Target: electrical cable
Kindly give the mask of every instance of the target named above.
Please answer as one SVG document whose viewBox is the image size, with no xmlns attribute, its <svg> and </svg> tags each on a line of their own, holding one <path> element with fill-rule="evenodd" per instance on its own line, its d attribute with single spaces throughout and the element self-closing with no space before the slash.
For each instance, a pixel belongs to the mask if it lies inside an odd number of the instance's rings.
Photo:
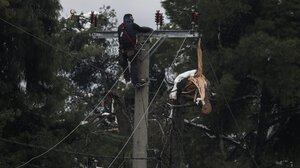
<svg viewBox="0 0 300 168">
<path fill-rule="evenodd" d="M 158 93 L 161 88 L 164 81 L 163 79 L 159 86 L 155 94 L 147 108 L 145 113 L 144 113 L 134 129 L 129 137 L 119 152 L 113 160 L 109 165 L 108 168 L 111 168 L 112 165 L 119 156 L 124 149 L 127 145 L 135 132 L 137 129 L 139 125 L 144 118 L 145 116 L 148 112 L 149 108 L 152 104 Z M 185 37 L 175 57 L 170 66 L 175 62 L 177 57 L 178 57 L 178 55 L 182 48 L 187 38 L 188 37 Z"/>
<path fill-rule="evenodd" d="M 241 132 L 241 129 L 234 114 L 233 113 L 228 101 L 224 94 L 222 90 L 221 89 L 221 94 L 229 111 L 230 111 L 230 113 L 234 121 L 236 128 L 237 126 L 238 132 L 242 133 Z M 206 57 L 208 58 L 208 62 L 212 70 L 213 74 L 214 77 L 217 83 L 220 84 L 220 83 L 217 77 L 214 67 L 213 67 L 211 62 L 210 57 Z M 247 151 L 248 151 L 250 156 L 252 160 L 256 166 L 258 168 L 259 168 L 258 164 L 257 163 L 253 157 L 247 144 L 244 139 L 244 142 L 246 146 Z M 231 26 L 229 31 L 233 30 Z M 206 30 L 208 26 L 207 24 L 205 30 Z M 205 53 L 204 51 L 203 54 Z"/>
<path fill-rule="evenodd" d="M 161 158 L 162 160 L 162 156 L 168 141 L 166 140 L 163 145 L 163 147 L 159 156 L 159 159 L 157 159 L 158 161 L 155 168 L 158 168 L 159 162 L 162 162 Z"/>
<path fill-rule="evenodd" d="M 0 20 L 19 30 L 32 37 L 49 46 L 58 51 L 62 52 L 64 54 L 71 56 L 71 57 L 76 59 L 76 60 L 80 61 L 82 60 L 78 58 L 73 55 L 72 54 L 65 51 L 59 48 L 48 42 L 37 36 L 32 34 L 33 33 L 30 33 L 19 26 L 16 25 L 0 17 Z M 98 70 L 102 71 L 102 69 L 92 64 L 90 64 L 90 65 Z"/>
<path fill-rule="evenodd" d="M 20 164 L 24 162 L 17 161 L 14 159 L 9 158 L 5 157 L 2 157 L 4 158 L 0 158 L 3 159 L 11 163 L 16 163 L 16 161 L 18 165 L 20 162 Z M 44 166 L 41 167 L 41 166 L 30 164 L 27 165 L 31 168 L 44 168 Z M 2 163 L 3 164 L 1 161 L 0 163 L 0 167 Z"/>
<path fill-rule="evenodd" d="M 121 168 L 121 167 L 125 162 L 125 160 L 121 161 L 123 162 L 117 167 L 120 168 Z"/>
<path fill-rule="evenodd" d="M 109 159 L 114 158 L 114 156 L 102 155 L 86 153 L 76 152 L 64 150 L 54 149 L 52 151 L 63 153 L 69 154 L 72 155 L 80 156 L 91 157 L 104 159 L 105 158 Z M 48 149 L 47 147 L 35 145 L 31 144 L 23 143 L 12 140 L 11 140 L 4 138 L 0 137 L 0 140 L 7 143 L 16 144 L 22 146 L 38 149 L 46 150 Z M 156 160 L 156 158 L 154 157 L 141 158 L 125 157 L 120 157 L 117 159 L 121 159 L 138 160 Z"/>
<path fill-rule="evenodd" d="M 80 60 L 80 59 L 67 52 L 66 52 L 50 43 L 42 39 L 41 38 L 30 33 L 20 27 L 13 24 L 0 17 L 0 21 L 1 20 L 6 23 L 19 30 L 34 38 L 63 53 L 69 55 L 74 58 L 78 60 Z M 56 144 L 50 148 L 45 152 L 29 160 L 28 163 L 35 159 L 36 159 L 42 156 L 50 151 L 65 140 L 67 138 L 74 132 L 78 129 L 81 124 L 80 122 L 69 134 L 68 134 Z M 241 130 L 237 121 L 225 96 L 222 91 L 222 93 L 221 93 L 229 110 L 239 131 L 240 133 L 241 131 Z M 95 111 L 101 103 L 107 96 L 114 87 L 118 81 L 118 79 L 107 93 L 91 112 L 90 111 L 88 116 L 83 120 L 81 121 L 86 121 L 87 119 L 93 111 Z M 153 32 L 150 34 L 145 42 L 135 55 L 133 59 L 129 62 L 132 62 L 136 57 L 139 53 L 141 49 L 142 49 L 144 45 L 153 33 L 155 31 L 151 31 Z M 218 83 L 219 83 L 216 74 L 212 65 L 209 60 L 209 62 L 210 66 L 213 72 L 215 78 Z M 127 70 L 129 66 L 127 66 L 123 72 L 122 71 L 121 76 Z M 252 156 L 249 149 L 248 148 L 247 144 L 245 144 L 247 149 L 248 149 L 250 156 L 253 157 Z M 99 70 L 100 68 L 92 64 L 90 65 Z M 254 159 L 252 158 L 253 160 L 257 167 L 258 167 L 258 165 Z M 25 166 L 27 162 L 22 165 L 18 167 L 20 167 Z M 159 90 L 161 86 L 162 85 L 160 85 Z M 176 55 L 175 59 L 177 57 Z"/>
<path fill-rule="evenodd" d="M 78 129 L 82 122 L 87 120 L 94 111 L 99 107 L 101 103 L 107 96 L 115 86 L 118 82 L 118 80 L 116 80 L 116 81 L 105 95 L 99 102 L 92 111 L 90 111 L 86 117 L 68 134 L 61 140 L 56 144 L 43 153 L 39 155 L 32 158 L 23 164 L 17 167 L 18 168 L 22 167 L 29 163 L 33 160 L 38 158 L 44 155 L 50 151 L 61 143 L 67 138 L 74 132 Z M 140 50 L 141 50 L 147 41 L 153 33 L 154 31 L 148 36 L 148 38 L 147 39 L 138 51 L 133 59 L 135 59 Z M 121 75 L 127 70 L 129 66 L 128 65 L 124 71 L 123 71 Z M 119 79 L 121 77 L 120 75 Z"/>
<path fill-rule="evenodd" d="M 228 109 L 229 110 L 232 117 L 237 128 L 240 134 L 241 133 L 242 133 L 241 129 L 234 114 L 233 113 L 231 108 L 225 95 L 224 94 L 224 93 L 221 89 L 221 94 L 223 98 Z M 218 84 L 220 84 L 220 82 L 217 77 L 216 73 L 213 66 L 212 65 L 212 64 L 209 57 L 208 58 L 208 62 L 211 68 L 215 79 Z M 253 162 L 256 166 L 258 168 L 259 168 L 258 164 L 257 163 L 253 157 L 247 144 L 245 141 L 244 139 L 244 142 L 247 150 L 248 151 L 251 158 Z"/>
<path fill-rule="evenodd" d="M 142 91 L 141 93 L 142 100 L 143 108 L 143 115 L 145 112 L 145 108 L 143 96 Z M 123 165 L 121 164 L 124 164 L 125 160 L 120 164 L 121 165 L 117 167 L 119 168 Z M 147 117 L 144 117 L 145 119 L 147 121 Z M 148 124 L 146 127 L 148 128 Z M 146 122 L 146 123 L 147 123 L 147 122 Z"/>
<path fill-rule="evenodd" d="M 129 65 L 123 71 L 118 79 L 112 86 L 109 90 L 101 100 L 95 107 L 93 110 L 91 110 L 85 118 L 70 132 L 63 138 L 57 143 L 51 147 L 46 151 L 41 154 L 34 157 L 29 160 L 23 164 L 17 167 L 18 168 L 22 167 L 29 163 L 33 160 L 38 158 L 44 155 L 53 149 L 60 144 L 74 132 L 79 128 L 82 122 L 87 120 L 89 118 L 93 111 L 95 111 L 101 103 L 107 96 L 118 82 L 118 81 L 123 73 L 124 74 L 127 69 L 128 69 Z M 22 28 L 11 23 L 0 17 L 0 20 L 19 30 L 36 39 L 37 39 L 42 42 L 55 49 L 73 57 L 72 55 L 58 48 L 52 44 L 44 40 L 39 37 L 32 34 L 28 32 Z M 139 49 L 137 53 L 135 55 L 131 62 L 135 59 L 143 47 L 150 38 L 154 32 L 153 30 L 151 33 Z M 98 67 L 94 66 L 92 67 L 96 67 L 98 70 Z M 74 58 L 76 58 L 75 56 Z"/>
</svg>

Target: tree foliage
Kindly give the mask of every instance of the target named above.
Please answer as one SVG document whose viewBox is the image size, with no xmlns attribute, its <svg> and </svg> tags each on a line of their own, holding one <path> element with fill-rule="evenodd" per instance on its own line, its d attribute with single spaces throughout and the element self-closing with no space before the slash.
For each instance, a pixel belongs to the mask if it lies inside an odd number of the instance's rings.
<svg viewBox="0 0 300 168">
<path fill-rule="evenodd" d="M 171 167 L 176 145 L 173 140 L 183 141 L 178 147 L 183 147 L 184 154 L 182 162 L 178 165 L 193 167 L 272 167 L 276 168 L 287 167 L 296 167 L 300 166 L 299 105 L 300 42 L 299 37 L 300 3 L 295 0 L 244 0 L 240 1 L 228 0 L 220 1 L 198 0 L 166 0 L 162 2 L 171 23 L 163 29 L 190 29 L 190 10 L 195 9 L 199 14 L 199 25 L 195 28 L 202 36 L 204 74 L 211 82 L 214 95 L 211 99 L 213 111 L 209 116 L 200 113 L 201 107 L 197 106 L 186 107 L 176 111 L 184 114 L 174 119 L 170 118 L 170 107 L 166 104 L 172 80 L 177 74 L 197 67 L 196 39 L 187 40 L 182 50 L 177 53 L 182 39 L 167 39 L 151 58 L 150 73 L 150 101 L 154 96 L 161 81 L 166 77 L 163 85 L 149 111 L 149 133 L 148 156 L 158 158 L 148 161 L 150 167 Z M 118 64 L 117 48 L 115 42 L 90 38 L 90 33 L 100 30 L 110 30 L 116 26 L 115 11 L 109 7 L 102 6 L 97 12 L 97 25 L 90 24 L 90 17 L 82 13 L 74 13 L 68 18 L 58 18 L 61 7 L 58 0 L 44 1 L 30 0 L 26 1 L 16 0 L 1 0 L 0 5 L 0 87 L 1 91 L 0 98 L 0 167 L 15 167 L 40 154 L 71 132 L 85 117 L 89 116 L 74 133 L 53 150 L 42 157 L 31 162 L 28 167 L 58 167 L 107 166 L 123 145 L 132 127 L 134 103 L 134 89 L 120 81 L 106 98 L 100 102 L 119 78 L 122 72 Z M 121 155 L 131 157 L 130 143 Z M 170 67 L 170 64 L 178 53 L 176 63 Z M 112 133 L 110 128 L 118 128 L 120 132 Z M 186 124 L 183 131 L 178 127 L 182 123 Z M 131 161 L 124 161 L 126 167 L 130 167 Z M 114 165 L 120 165 L 124 160 L 119 159 Z M 84 155 L 79 153 L 91 154 L 95 155 Z M 191 101 L 181 100 L 185 103 Z"/>
<path fill-rule="evenodd" d="M 279 1 L 261 1 L 257 0 L 251 1 L 233 1 L 229 0 L 223 1 L 213 1 L 199 0 L 195 1 L 167 0 L 162 3 L 170 20 L 182 28 L 188 28 L 189 22 L 188 17 L 191 9 L 195 9 L 199 14 L 199 25 L 197 29 L 202 35 L 204 54 L 203 58 L 205 75 L 213 84 L 213 90 L 216 94 L 213 104 L 213 113 L 209 116 L 200 116 L 199 122 L 207 125 L 219 135 L 228 134 L 234 134 L 236 140 L 247 145 L 248 149 L 242 151 L 236 146 L 227 144 L 218 136 L 214 142 L 219 143 L 219 149 L 209 145 L 213 150 L 207 153 L 204 158 L 218 158 L 220 152 L 222 164 L 234 166 L 229 161 L 234 161 L 238 166 L 248 161 L 248 167 L 265 167 L 269 166 L 278 167 L 292 167 L 299 164 L 299 153 L 294 149 L 299 149 L 299 143 L 293 140 L 299 140 L 299 136 L 294 133 L 300 131 L 295 124 L 299 122 L 299 74 L 299 30 L 299 2 L 291 0 Z M 220 167 L 205 161 L 189 162 L 191 155 L 186 151 L 187 162 L 193 167 L 199 166 Z M 288 160 L 291 165 L 281 164 L 283 160 Z M 286 143 L 288 139 L 293 141 L 287 148 Z M 196 139 L 207 143 L 202 137 Z M 207 151 L 203 146 L 200 151 Z M 189 130 L 187 134 L 194 132 Z M 243 152 L 242 156 L 237 154 Z M 185 63 L 190 61 L 186 59 Z M 252 159 L 249 154 L 253 155 Z"/>
</svg>

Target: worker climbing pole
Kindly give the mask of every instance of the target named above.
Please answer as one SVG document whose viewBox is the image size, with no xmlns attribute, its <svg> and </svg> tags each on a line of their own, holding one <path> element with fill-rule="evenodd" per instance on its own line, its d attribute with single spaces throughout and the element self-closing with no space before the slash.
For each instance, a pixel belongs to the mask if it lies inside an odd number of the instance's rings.
<svg viewBox="0 0 300 168">
<path fill-rule="evenodd" d="M 137 52 L 137 48 L 136 44 L 137 42 L 136 37 L 137 33 L 148 33 L 153 31 L 151 28 L 147 27 L 141 27 L 135 23 L 132 14 L 125 14 L 123 18 L 123 22 L 118 28 L 119 50 L 120 55 L 119 62 L 125 72 L 124 73 L 124 77 L 126 81 L 127 82 L 131 81 L 134 86 L 136 87 L 140 87 L 146 83 L 145 78 L 139 78 L 138 75 L 138 64 L 137 59 L 135 59 L 139 53 Z M 128 60 L 130 63 L 130 69 L 128 69 Z"/>
<path fill-rule="evenodd" d="M 134 126 L 132 133 L 133 137 L 133 158 L 147 158 L 147 129 L 148 111 L 153 99 L 152 100 L 149 106 L 148 105 L 149 90 L 148 86 L 149 76 L 149 52 L 149 39 L 152 37 L 166 37 L 185 38 L 180 48 L 177 53 L 178 54 L 187 38 L 191 37 L 193 38 L 198 36 L 197 33 L 189 31 L 156 31 L 158 32 L 145 31 L 140 27 L 134 24 L 128 24 L 121 24 L 119 28 L 118 32 L 110 32 L 109 36 L 112 38 L 118 37 L 121 41 L 127 38 L 129 42 L 125 45 L 131 46 L 127 48 L 120 47 L 125 51 L 120 51 L 126 55 L 126 62 L 127 60 L 128 56 L 131 64 L 136 59 L 134 58 L 139 57 L 140 62 L 137 63 L 138 70 L 137 79 L 145 79 L 145 84 L 137 87 L 135 86 L 135 103 Z M 198 100 L 197 96 L 199 91 L 200 98 L 199 98 L 204 108 L 204 106 L 209 104 L 207 97 L 206 91 L 208 87 L 208 82 L 202 72 L 202 52 L 200 46 L 200 40 L 198 46 L 198 70 L 188 78 L 189 81 L 184 89 L 195 91 L 194 103 Z M 136 53 L 135 50 L 135 39 L 129 35 L 129 25 L 131 25 L 137 29 L 141 30 L 142 33 L 149 33 L 140 35 L 139 42 L 143 43 Z M 74 128 L 71 132 L 60 141 L 45 152 L 31 159 L 27 162 L 23 164 L 24 166 L 33 160 L 46 154 L 62 142 L 74 132 L 80 125 Z M 147 168 L 147 160 L 137 160 L 139 159 L 133 161 L 133 168 Z M 158 10 L 157 20 L 157 25 L 163 26 L 163 16 Z M 91 22 L 96 28 L 97 24 L 97 16 L 92 13 L 91 16 Z M 128 140 L 108 168 L 110 168 L 115 160 L 126 146 L 132 136 L 129 136 Z M 176 165 L 172 160 L 178 160 L 171 157 L 172 167 L 183 167 L 183 164 Z M 99 36 L 92 35 L 94 38 L 101 37 L 101 36 L 107 38 L 107 33 L 101 32 Z M 202 108 L 202 112 L 206 113 L 210 113 L 211 107 L 208 106 L 206 110 Z M 93 112 L 102 103 L 104 98 L 109 94 L 107 93 L 97 106 L 91 111 Z M 183 125 L 179 116 L 178 120 L 173 120 Z M 182 139 L 182 132 L 180 132 L 176 136 Z M 183 153 L 178 153 L 179 160 L 181 160 Z M 133 23 L 133 19 L 131 15 L 128 21 Z M 129 53 L 127 49 L 133 50 L 135 54 Z M 131 79 L 134 85 L 136 76 Z M 82 121 L 86 121 L 90 117 L 89 115 Z M 115 95 L 111 94 L 110 97 L 118 97 Z M 173 136 L 171 141 L 176 140 Z M 177 113 L 180 117 L 183 114 Z M 126 73 L 128 66 L 124 70 Z M 108 91 L 110 92 L 113 87 Z M 124 18 L 129 18 L 124 16 Z M 176 91 L 179 93 L 184 93 Z M 182 141 L 180 143 L 182 146 Z"/>
<path fill-rule="evenodd" d="M 137 43 L 141 43 L 135 45 L 135 39 L 131 41 L 128 37 L 130 37 L 128 32 L 126 23 L 120 26 L 118 32 L 113 31 L 109 32 L 95 32 L 91 34 L 95 38 L 119 38 L 119 40 L 125 39 L 127 38 L 129 42 L 125 45 L 130 46 L 141 46 L 137 48 L 131 56 L 129 65 L 132 64 L 132 61 L 136 61 L 138 69 L 137 79 L 144 79 L 145 85 L 138 86 L 134 85 L 135 86 L 135 101 L 134 122 L 132 134 L 130 135 L 128 140 L 123 147 L 116 157 L 117 158 L 128 143 L 130 138 L 133 137 L 133 157 L 138 158 L 146 158 L 147 156 L 148 137 L 147 132 L 147 125 L 148 113 L 149 105 L 148 107 L 149 90 L 148 86 L 149 78 L 149 58 L 154 52 L 152 50 L 156 50 L 161 44 L 159 41 L 166 38 L 184 38 L 183 42 L 188 38 L 193 38 L 198 37 L 198 33 L 190 30 L 169 30 L 167 31 L 159 30 L 151 32 L 139 34 Z M 147 160 L 133 160 L 133 168 L 141 168 L 139 167 L 147 168 Z M 163 15 L 156 10 L 155 16 L 155 20 L 158 30 L 158 26 L 163 27 Z M 152 47 L 150 47 L 149 38 L 160 38 Z M 123 66 L 125 74 L 128 67 L 128 65 Z M 182 134 L 178 134 L 179 138 L 182 138 Z M 114 159 L 109 167 L 111 167 L 115 159 Z M 183 44 L 182 44 L 179 50 L 180 51 Z M 152 49 L 148 52 L 149 48 Z M 127 51 L 124 50 L 124 52 L 129 52 Z M 122 50 L 119 51 L 123 52 Z M 131 44 L 134 43 L 134 45 Z"/>
</svg>

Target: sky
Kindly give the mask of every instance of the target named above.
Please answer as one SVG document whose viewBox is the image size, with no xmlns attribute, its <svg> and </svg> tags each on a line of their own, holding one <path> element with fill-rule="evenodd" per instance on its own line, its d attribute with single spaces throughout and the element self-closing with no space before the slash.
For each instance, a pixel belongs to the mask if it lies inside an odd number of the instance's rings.
<svg viewBox="0 0 300 168">
<path fill-rule="evenodd" d="M 136 23 L 141 26 L 145 26 L 150 27 L 154 29 L 156 28 L 155 18 L 155 14 L 156 10 L 161 10 L 159 11 L 165 13 L 165 11 L 161 5 L 161 0 L 60 0 L 61 6 L 62 4 L 63 9 L 61 12 L 61 16 L 64 17 L 68 17 L 70 14 L 70 10 L 73 9 L 79 13 L 83 12 L 84 13 L 89 13 L 92 11 L 99 11 L 99 8 L 103 6 L 103 5 L 107 6 L 109 5 L 113 9 L 115 9 L 117 15 L 118 23 L 119 24 L 121 24 L 124 14 L 129 13 L 133 15 L 135 22 Z M 164 13 L 164 16 L 164 17 L 166 21 L 166 17 Z"/>
</svg>

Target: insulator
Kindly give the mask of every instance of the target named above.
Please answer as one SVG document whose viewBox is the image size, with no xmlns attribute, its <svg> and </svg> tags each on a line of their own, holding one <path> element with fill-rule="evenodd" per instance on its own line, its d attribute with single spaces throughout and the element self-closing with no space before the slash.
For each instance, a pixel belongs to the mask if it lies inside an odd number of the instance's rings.
<svg viewBox="0 0 300 168">
<path fill-rule="evenodd" d="M 92 10 L 90 18 L 91 25 L 92 24 L 94 23 L 94 12 Z"/>
<path fill-rule="evenodd" d="M 159 12 L 161 11 L 157 10 L 155 14 L 155 19 L 156 25 L 159 25 L 159 20 L 160 22 L 159 18 L 160 14 Z"/>
<path fill-rule="evenodd" d="M 163 15 L 164 14 L 160 13 L 159 18 L 159 23 L 161 27 L 163 24 L 163 19 L 164 21 Z"/>
<path fill-rule="evenodd" d="M 198 12 L 195 12 L 194 19 L 195 24 L 199 25 L 197 24 L 199 23 L 198 20 L 199 15 Z"/>
<path fill-rule="evenodd" d="M 192 9 L 191 14 L 191 24 L 195 24 L 195 13 L 194 9 Z"/>
<path fill-rule="evenodd" d="M 97 27 L 97 23 L 98 19 L 96 14 L 94 17 L 94 26 Z"/>
</svg>

